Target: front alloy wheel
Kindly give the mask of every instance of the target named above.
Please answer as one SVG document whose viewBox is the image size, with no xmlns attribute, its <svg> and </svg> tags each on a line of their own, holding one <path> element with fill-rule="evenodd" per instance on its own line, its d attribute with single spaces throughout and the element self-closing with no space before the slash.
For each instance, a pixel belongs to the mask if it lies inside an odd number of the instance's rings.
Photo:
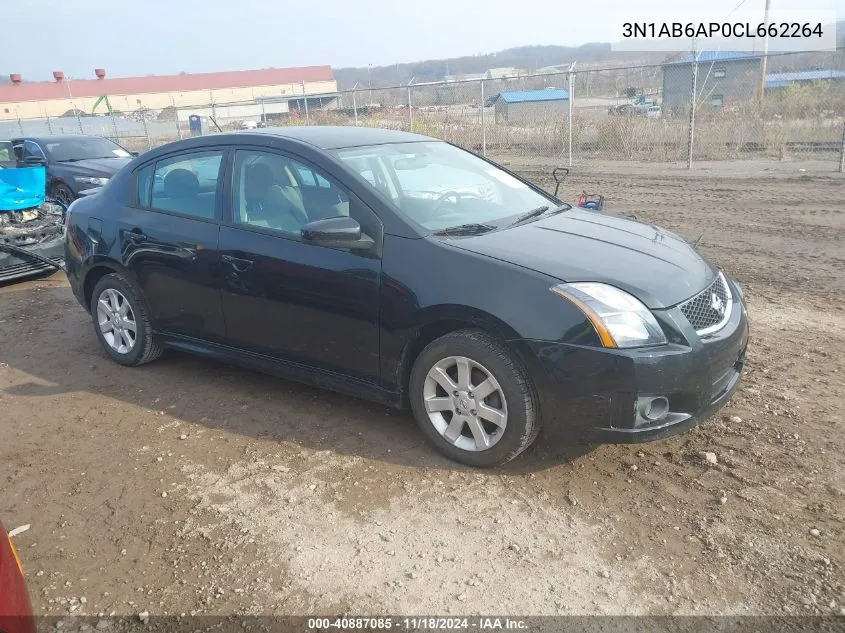
<svg viewBox="0 0 845 633">
<path fill-rule="evenodd" d="M 416 421 L 425 435 L 443 454 L 456 461 L 473 466 L 489 467 L 510 461 L 531 445 L 539 433 L 539 413 L 534 388 L 523 366 L 502 341 L 483 331 L 468 329 L 451 332 L 429 343 L 415 359 L 409 379 L 409 399 Z"/>
<path fill-rule="evenodd" d="M 429 420 L 441 436 L 459 449 L 470 451 L 482 451 L 490 448 L 502 438 L 507 426 L 507 408 L 505 396 L 497 380 L 487 368 L 470 358 L 462 356 L 450 356 L 438 362 L 429 370 L 424 384 L 423 395 Z"/>
</svg>

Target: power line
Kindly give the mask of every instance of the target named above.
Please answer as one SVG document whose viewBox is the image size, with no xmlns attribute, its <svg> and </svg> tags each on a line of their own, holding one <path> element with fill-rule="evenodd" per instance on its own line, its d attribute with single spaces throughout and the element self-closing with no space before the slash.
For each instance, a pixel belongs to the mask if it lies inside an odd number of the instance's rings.
<svg viewBox="0 0 845 633">
<path fill-rule="evenodd" d="M 725 20 L 728 18 L 740 8 L 741 8 L 743 4 L 745 4 L 746 0 L 741 0 L 737 6 L 724 18 Z"/>
</svg>

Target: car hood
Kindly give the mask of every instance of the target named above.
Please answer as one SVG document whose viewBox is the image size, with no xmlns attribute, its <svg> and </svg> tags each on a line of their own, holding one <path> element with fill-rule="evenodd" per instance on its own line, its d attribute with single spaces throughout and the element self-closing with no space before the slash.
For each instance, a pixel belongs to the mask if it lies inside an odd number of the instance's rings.
<svg viewBox="0 0 845 633">
<path fill-rule="evenodd" d="M 131 162 L 133 158 L 108 158 L 86 159 L 78 161 L 57 163 L 59 165 L 70 173 L 76 175 L 98 177 L 111 177 L 124 166 Z"/>
<path fill-rule="evenodd" d="M 669 307 L 681 302 L 705 288 L 718 272 L 679 236 L 658 227 L 598 213 L 573 209 L 549 217 L 508 229 L 450 241 L 456 247 L 512 263 L 550 276 L 566 282 L 589 281 L 603 282 L 625 290 L 653 309 Z"/>
</svg>

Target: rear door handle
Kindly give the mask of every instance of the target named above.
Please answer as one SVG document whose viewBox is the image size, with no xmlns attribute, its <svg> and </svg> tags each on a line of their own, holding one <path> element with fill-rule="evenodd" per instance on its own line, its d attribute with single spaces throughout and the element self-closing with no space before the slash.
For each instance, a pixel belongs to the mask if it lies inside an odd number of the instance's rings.
<svg viewBox="0 0 845 633">
<path fill-rule="evenodd" d="M 236 272 L 241 273 L 249 271 L 253 266 L 253 261 L 251 260 L 239 258 L 228 255 L 222 255 L 222 260 L 233 268 Z"/>
</svg>

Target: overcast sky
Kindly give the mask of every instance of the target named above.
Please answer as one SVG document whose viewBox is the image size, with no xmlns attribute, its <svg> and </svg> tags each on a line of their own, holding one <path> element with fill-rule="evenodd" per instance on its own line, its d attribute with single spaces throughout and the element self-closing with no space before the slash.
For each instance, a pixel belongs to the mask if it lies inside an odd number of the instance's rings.
<svg viewBox="0 0 845 633">
<path fill-rule="evenodd" d="M 619 40 L 606 16 L 633 8 L 664 9 L 668 18 L 679 4 L 676 0 L 590 0 L 582 3 L 557 0 L 139 0 L 2 0 L 2 29 L 15 45 L 4 47 L 0 59 L 0 73 L 19 72 L 28 80 L 50 80 L 52 70 L 63 70 L 70 77 L 93 77 L 93 67 L 105 67 L 110 76 L 123 76 L 327 64 L 334 67 L 380 65 L 492 52 L 515 46 L 537 44 L 577 45 L 590 42 Z M 839 19 L 845 19 L 845 0 L 771 0 L 774 7 L 835 10 Z M 742 0 L 688 0 L 680 5 L 701 7 L 711 20 L 723 20 Z M 760 19 L 765 0 L 745 0 L 743 10 L 759 7 Z"/>
</svg>

